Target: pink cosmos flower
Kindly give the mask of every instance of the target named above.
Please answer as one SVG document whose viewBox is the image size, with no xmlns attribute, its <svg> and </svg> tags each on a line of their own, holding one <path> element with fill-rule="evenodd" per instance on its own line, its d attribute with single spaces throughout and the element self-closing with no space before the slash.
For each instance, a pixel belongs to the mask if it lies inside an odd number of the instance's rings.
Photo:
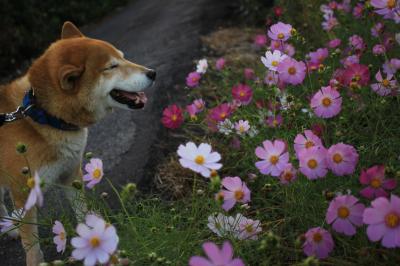
<svg viewBox="0 0 400 266">
<path fill-rule="evenodd" d="M 388 61 L 386 61 L 383 65 L 383 69 L 384 73 L 389 74 L 395 74 L 400 68 L 400 59 L 394 58 L 393 58 Z"/>
<path fill-rule="evenodd" d="M 394 79 L 393 78 L 393 74 L 387 74 L 386 78 L 384 79 L 381 74 L 380 69 L 376 74 L 375 76 L 376 80 L 380 83 L 375 83 L 370 85 L 373 91 L 377 93 L 378 95 L 382 96 L 386 96 L 392 94 L 397 86 L 396 80 Z"/>
<path fill-rule="evenodd" d="M 244 76 L 246 80 L 251 80 L 255 79 L 255 74 L 253 69 L 249 68 L 245 68 L 244 71 Z"/>
<path fill-rule="evenodd" d="M 363 40 L 359 35 L 353 35 L 349 37 L 349 44 L 352 48 L 356 50 L 360 50 L 360 51 L 365 49 L 366 47 L 366 45 Z"/>
<path fill-rule="evenodd" d="M 298 156 L 303 151 L 308 149 L 312 147 L 322 147 L 323 149 L 323 145 L 321 139 L 310 130 L 304 130 L 304 135 L 302 134 L 297 134 L 294 141 L 294 148 L 297 155 Z"/>
<path fill-rule="evenodd" d="M 184 120 L 182 110 L 181 108 L 174 104 L 174 105 L 169 106 L 163 110 L 163 116 L 161 120 L 162 123 L 166 128 L 173 129 L 179 128 L 182 124 Z"/>
<path fill-rule="evenodd" d="M 0 232 L 2 233 L 6 233 L 11 237 L 15 239 L 18 238 L 19 234 L 19 226 L 24 217 L 26 213 L 24 209 L 20 207 L 20 209 L 13 210 L 11 217 L 7 216 L 1 217 L 0 224 Z"/>
<path fill-rule="evenodd" d="M 233 110 L 232 109 L 229 103 L 224 103 L 220 105 L 209 110 L 209 117 L 213 120 L 217 122 L 221 122 L 223 121 L 231 115 Z"/>
<path fill-rule="evenodd" d="M 371 0 L 370 4 L 377 10 L 374 11 L 378 14 L 383 16 L 388 19 L 393 18 L 394 14 L 394 13 L 398 7 L 396 1 L 397 0 Z"/>
<path fill-rule="evenodd" d="M 269 47 L 271 51 L 279 50 L 279 51 L 283 52 L 284 45 L 285 43 L 281 41 L 279 41 L 271 40 L 270 46 Z"/>
<path fill-rule="evenodd" d="M 341 143 L 333 145 L 328 149 L 327 154 L 327 163 L 329 168 L 334 174 L 338 176 L 349 175 L 353 173 L 358 162 L 359 155 L 353 146 Z"/>
<path fill-rule="evenodd" d="M 368 225 L 367 230 L 367 234 L 369 239 L 374 242 L 382 239 L 381 244 L 385 247 L 389 248 L 393 248 L 400 247 L 400 198 L 392 193 L 390 201 L 384 197 L 378 198 L 371 202 L 372 208 L 366 208 L 363 215 L 363 222 Z"/>
<path fill-rule="evenodd" d="M 264 34 L 259 34 L 254 37 L 254 44 L 259 47 L 262 47 L 266 45 L 267 41 L 267 36 Z"/>
<path fill-rule="evenodd" d="M 275 128 L 280 126 L 281 125 L 282 125 L 283 120 L 281 115 L 279 114 L 275 115 L 268 116 L 268 118 L 266 120 L 267 125 L 272 128 Z"/>
<path fill-rule="evenodd" d="M 233 206 L 237 203 L 235 202 L 245 203 L 250 202 L 250 199 L 251 193 L 246 184 L 246 183 L 241 181 L 240 177 L 226 177 L 222 180 L 222 184 L 225 189 L 222 190 L 224 201 L 222 208 L 226 211 L 228 211 L 233 208 Z"/>
<path fill-rule="evenodd" d="M 312 180 L 324 177 L 327 173 L 326 155 L 326 151 L 324 148 L 316 146 L 302 151 L 299 155 L 300 167 L 299 169 L 301 173 L 303 173 L 308 179 Z"/>
<path fill-rule="evenodd" d="M 233 249 L 231 244 L 227 240 L 223 244 L 222 249 L 219 249 L 217 245 L 211 242 L 207 242 L 203 244 L 203 249 L 208 258 L 201 257 L 199 256 L 195 256 L 191 257 L 189 262 L 189 266 L 243 266 L 245 265 L 241 259 L 237 258 L 233 259 Z"/>
<path fill-rule="evenodd" d="M 376 44 L 375 46 L 374 44 L 372 51 L 374 55 L 381 55 L 385 53 L 386 51 L 386 49 L 384 45 L 380 44 Z"/>
<path fill-rule="evenodd" d="M 351 67 L 354 64 L 358 64 L 360 59 L 361 58 L 357 55 L 352 55 L 348 56 L 340 60 L 341 63 L 347 68 L 347 67 Z"/>
<path fill-rule="evenodd" d="M 219 58 L 216 62 L 216 69 L 220 71 L 225 67 L 226 62 L 224 58 Z"/>
<path fill-rule="evenodd" d="M 197 72 L 190 72 L 186 78 L 186 85 L 191 88 L 197 87 L 201 78 L 201 74 Z"/>
<path fill-rule="evenodd" d="M 253 92 L 251 88 L 248 85 L 244 84 L 239 84 L 232 87 L 232 95 L 234 99 L 238 101 L 242 104 L 244 105 L 248 105 L 251 101 L 252 100 Z"/>
<path fill-rule="evenodd" d="M 287 57 L 289 58 L 286 58 L 278 64 L 277 70 L 279 74 L 279 78 L 284 82 L 294 85 L 301 84 L 303 81 L 305 77 L 306 69 L 306 65 L 301 61 L 296 61 L 295 59 L 291 58 Z"/>
<path fill-rule="evenodd" d="M 385 190 L 392 190 L 396 188 L 397 183 L 395 179 L 385 179 L 385 167 L 382 165 L 376 165 L 366 170 L 362 170 L 359 180 L 362 185 L 366 185 L 367 187 L 361 190 L 360 193 L 362 196 L 368 199 L 374 199 L 380 197 L 388 197 L 389 193 Z"/>
<path fill-rule="evenodd" d="M 41 190 L 41 181 L 39 176 L 37 172 L 35 172 L 34 177 L 30 177 L 27 181 L 27 185 L 30 189 L 30 192 L 27 200 L 25 204 L 24 209 L 26 211 L 30 210 L 32 207 L 36 205 L 40 207 L 43 205 L 43 194 Z"/>
<path fill-rule="evenodd" d="M 195 106 L 197 105 L 191 104 L 186 106 L 186 110 L 189 115 L 191 119 L 196 119 L 196 115 L 198 111 L 197 107 Z"/>
<path fill-rule="evenodd" d="M 326 230 L 320 227 L 316 227 L 308 230 L 305 235 L 306 239 L 305 243 L 303 245 L 303 249 L 304 253 L 308 256 L 314 256 L 320 259 L 328 258 L 330 252 L 334 249 L 334 242 L 330 233 Z"/>
<path fill-rule="evenodd" d="M 380 34 L 383 33 L 384 25 L 380 22 L 376 23 L 371 29 L 371 35 L 375 37 L 379 37 Z"/>
<path fill-rule="evenodd" d="M 203 111 L 205 107 L 205 103 L 203 99 L 199 98 L 201 99 L 197 99 L 193 101 L 193 103 L 196 107 L 198 109 L 198 113 L 199 112 Z"/>
<path fill-rule="evenodd" d="M 240 121 L 236 122 L 234 126 L 238 134 L 244 134 L 249 131 L 250 128 L 249 121 L 245 120 L 238 120 Z"/>
<path fill-rule="evenodd" d="M 356 3 L 358 4 L 354 7 L 353 12 L 353 16 L 356 18 L 361 18 L 363 13 L 364 8 L 363 4 L 359 3 Z"/>
<path fill-rule="evenodd" d="M 289 154 L 287 151 L 286 143 L 280 140 L 276 140 L 272 142 L 268 140 L 263 142 L 263 147 L 257 147 L 255 151 L 256 156 L 263 160 L 256 162 L 255 166 L 259 169 L 261 173 L 267 175 L 271 175 L 277 177 L 284 171 L 289 160 Z"/>
<path fill-rule="evenodd" d="M 291 57 L 293 57 L 295 53 L 295 47 L 292 45 L 288 43 L 284 43 L 283 46 L 283 52 L 287 55 Z"/>
<path fill-rule="evenodd" d="M 353 64 L 348 67 L 344 70 L 343 76 L 344 84 L 351 87 L 356 86 L 364 86 L 368 85 L 370 77 L 368 66 L 367 66 L 360 64 Z"/>
<path fill-rule="evenodd" d="M 85 166 L 85 171 L 87 172 L 83 177 L 83 181 L 88 182 L 87 185 L 86 183 L 87 188 L 91 189 L 97 184 L 101 181 L 104 175 L 103 168 L 103 164 L 101 159 L 96 158 L 92 158 L 89 163 L 88 162 Z"/>
<path fill-rule="evenodd" d="M 330 118 L 336 116 L 341 110 L 342 99 L 340 95 L 337 91 L 333 89 L 329 86 L 323 87 L 312 97 L 311 102 L 311 107 L 316 115 L 316 116 L 324 118 Z"/>
<path fill-rule="evenodd" d="M 333 49 L 336 48 L 341 45 L 341 40 L 336 38 L 337 39 L 330 40 L 327 45 L 328 47 Z"/>
<path fill-rule="evenodd" d="M 276 71 L 279 64 L 281 62 L 286 58 L 289 57 L 278 50 L 274 50 L 273 52 L 269 51 L 268 50 L 265 54 L 265 57 L 261 57 L 261 60 L 265 67 L 269 69 L 269 70 Z"/>
<path fill-rule="evenodd" d="M 246 239 L 256 240 L 258 239 L 258 235 L 262 230 L 261 224 L 259 220 L 254 220 L 247 218 L 244 216 L 240 214 L 238 214 L 235 220 L 235 224 L 237 224 L 237 238 L 241 240 L 248 240 Z"/>
<path fill-rule="evenodd" d="M 279 177 L 280 183 L 286 185 L 296 180 L 297 176 L 297 171 L 290 162 L 285 167 L 283 171 Z"/>
<path fill-rule="evenodd" d="M 327 13 L 325 14 L 324 15 L 324 20 L 321 25 L 323 29 L 329 32 L 333 30 L 338 24 L 339 26 L 339 24 L 338 20 L 334 17 L 333 13 Z"/>
<path fill-rule="evenodd" d="M 273 85 L 277 85 L 278 83 L 278 75 L 273 71 L 268 71 L 264 79 L 264 83 L 270 86 Z"/>
<path fill-rule="evenodd" d="M 327 48 L 319 48 L 315 52 L 311 52 L 307 55 L 310 57 L 310 62 L 315 63 L 321 64 L 324 60 L 328 57 L 329 53 Z"/>
<path fill-rule="evenodd" d="M 280 41 L 285 41 L 289 39 L 291 37 L 292 27 L 290 24 L 287 24 L 280 22 L 277 23 L 271 26 L 268 32 L 268 36 L 273 40 Z"/>
<path fill-rule="evenodd" d="M 84 260 L 84 266 L 93 266 L 97 263 L 104 264 L 108 262 L 112 254 L 116 251 L 119 240 L 114 226 L 108 224 L 102 219 L 92 214 L 86 215 L 85 223 L 78 224 L 76 231 L 79 236 L 72 238 L 71 243 L 74 248 L 72 253 L 72 257 L 77 260 Z"/>
<path fill-rule="evenodd" d="M 356 235 L 356 227 L 360 227 L 363 223 L 362 218 L 365 207 L 363 203 L 357 203 L 358 199 L 351 195 L 345 195 L 341 196 L 338 196 L 331 201 L 328 209 L 326 215 L 326 220 L 328 224 L 332 224 L 333 229 L 337 232 L 342 233 L 348 236 Z"/>
<path fill-rule="evenodd" d="M 56 246 L 57 252 L 62 253 L 65 251 L 67 240 L 66 236 L 66 232 L 63 225 L 60 221 L 56 220 L 53 226 L 52 230 L 54 234 L 56 234 L 53 239 L 54 244 L 56 244 Z"/>
</svg>

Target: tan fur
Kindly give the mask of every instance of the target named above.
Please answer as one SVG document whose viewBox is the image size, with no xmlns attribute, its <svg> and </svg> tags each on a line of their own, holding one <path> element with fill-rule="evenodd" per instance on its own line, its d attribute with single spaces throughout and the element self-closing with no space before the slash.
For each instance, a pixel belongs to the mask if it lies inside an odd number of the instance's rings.
<svg viewBox="0 0 400 266">
<path fill-rule="evenodd" d="M 39 105 L 49 113 L 69 123 L 77 125 L 83 129 L 76 131 L 62 131 L 45 125 L 40 125 L 28 118 L 23 119 L 0 127 L 0 187 L 5 187 L 10 190 L 17 208 L 23 208 L 29 192 L 26 184 L 28 176 L 21 173 L 22 168 L 27 166 L 27 161 L 32 172 L 43 170 L 57 165 L 58 169 L 52 172 L 63 176 L 41 177 L 53 181 L 60 181 L 68 185 L 72 180 L 81 178 L 81 158 L 86 141 L 86 128 L 99 120 L 103 115 L 104 111 L 97 111 L 99 103 L 93 102 L 91 95 L 102 86 L 101 82 L 112 79 L 118 70 L 118 75 L 127 76 L 137 73 L 145 73 L 148 69 L 130 62 L 121 57 L 121 53 L 110 44 L 103 41 L 84 37 L 72 23 L 66 22 L 63 27 L 62 39 L 54 43 L 32 64 L 26 75 L 8 85 L 0 87 L 0 113 L 12 112 L 21 104 L 25 92 L 32 87 Z M 22 241 L 27 251 L 27 265 L 36 266 L 42 259 L 40 249 L 36 239 L 37 235 L 37 226 L 26 224 L 19 229 Z M 16 145 L 20 142 L 27 145 L 28 151 L 25 155 L 27 160 L 21 155 L 16 153 Z M 115 71 L 104 71 L 110 62 L 110 58 L 118 60 L 119 66 Z M 35 224 L 36 220 L 36 207 L 26 213 L 26 218 Z M 108 111 L 112 107 L 104 107 Z"/>
</svg>

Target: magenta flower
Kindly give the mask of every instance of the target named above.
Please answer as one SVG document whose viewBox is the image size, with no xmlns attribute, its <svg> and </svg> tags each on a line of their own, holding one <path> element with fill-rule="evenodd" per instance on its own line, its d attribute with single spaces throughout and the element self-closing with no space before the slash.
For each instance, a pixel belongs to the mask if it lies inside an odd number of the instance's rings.
<svg viewBox="0 0 400 266">
<path fill-rule="evenodd" d="M 364 86 L 368 85 L 370 77 L 368 66 L 367 66 L 355 63 L 357 64 L 353 64 L 346 68 L 343 74 L 343 80 L 345 85 L 352 87 Z"/>
<path fill-rule="evenodd" d="M 400 198 L 392 193 L 390 201 L 384 197 L 378 198 L 371 202 L 372 208 L 366 208 L 363 215 L 363 222 L 368 225 L 367 230 L 367 234 L 369 239 L 374 242 L 382 239 L 381 243 L 384 247 L 391 248 L 400 247 Z"/>
<path fill-rule="evenodd" d="M 267 175 L 269 174 L 273 176 L 277 177 L 284 171 L 287 164 L 289 160 L 289 154 L 287 150 L 286 144 L 280 140 L 276 140 L 272 142 L 268 140 L 263 142 L 263 147 L 257 147 L 255 151 L 256 156 L 263 160 L 256 162 L 255 166 L 259 169 L 261 173 Z"/>
<path fill-rule="evenodd" d="M 375 77 L 376 79 L 379 83 L 374 83 L 370 85 L 373 91 L 377 93 L 378 95 L 382 96 L 386 96 L 392 94 L 394 90 L 397 86 L 396 80 L 393 78 L 393 74 L 387 74 L 386 78 L 384 79 L 381 74 L 380 70 L 376 73 Z"/>
<path fill-rule="evenodd" d="M 278 83 L 278 75 L 273 71 L 268 71 L 264 79 L 264 83 L 270 86 L 273 85 L 279 84 Z"/>
<path fill-rule="evenodd" d="M 223 121 L 231 115 L 233 111 L 231 107 L 228 103 L 224 103 L 220 105 L 209 110 L 209 117 L 213 120 L 217 122 L 221 122 Z"/>
<path fill-rule="evenodd" d="M 186 78 L 186 85 L 191 88 L 197 87 L 201 78 L 201 74 L 197 72 L 190 72 Z"/>
<path fill-rule="evenodd" d="M 304 174 L 308 179 L 312 180 L 324 177 L 327 173 L 326 152 L 325 148 L 319 147 L 312 147 L 308 149 L 303 151 L 299 154 L 300 168 L 299 167 L 300 172 Z"/>
<path fill-rule="evenodd" d="M 384 45 L 380 44 L 376 44 L 375 46 L 374 44 L 372 51 L 374 55 L 381 55 L 385 53 L 386 51 L 386 49 Z"/>
<path fill-rule="evenodd" d="M 253 92 L 251 88 L 248 85 L 244 84 L 239 84 L 235 86 L 233 86 L 232 91 L 232 95 L 234 99 L 238 101 L 242 104 L 244 105 L 248 105 L 251 101 L 252 100 Z"/>
<path fill-rule="evenodd" d="M 297 171 L 290 162 L 285 167 L 283 171 L 279 177 L 280 183 L 286 185 L 296 180 L 297 176 Z"/>
<path fill-rule="evenodd" d="M 315 52 L 311 52 L 307 55 L 310 57 L 310 62 L 315 63 L 321 64 L 324 60 L 328 57 L 329 53 L 327 48 L 319 48 Z"/>
<path fill-rule="evenodd" d="M 279 77 L 283 82 L 288 83 L 294 85 L 301 84 L 303 81 L 305 77 L 306 71 L 306 65 L 301 60 L 300 62 L 288 57 L 279 63 L 277 70 L 279 74 Z"/>
<path fill-rule="evenodd" d="M 280 22 L 277 23 L 271 26 L 268 32 L 268 36 L 273 40 L 280 41 L 285 41 L 289 39 L 291 37 L 292 27 L 290 24 L 287 24 Z"/>
<path fill-rule="evenodd" d="M 226 62 L 224 58 L 219 58 L 216 62 L 216 69 L 220 71 L 225 67 Z"/>
<path fill-rule="evenodd" d="M 327 154 L 327 160 L 328 167 L 335 175 L 339 176 L 348 175 L 353 173 L 358 162 L 359 155 L 356 150 L 353 146 L 341 143 L 333 145 L 328 149 Z"/>
<path fill-rule="evenodd" d="M 66 232 L 62 223 L 56 220 L 53 226 L 52 230 L 55 235 L 53 239 L 53 241 L 56 245 L 57 252 L 62 253 L 65 251 L 67 240 L 66 236 Z"/>
<path fill-rule="evenodd" d="M 199 112 L 203 111 L 205 107 L 205 103 L 203 99 L 199 98 L 201 99 L 197 99 L 193 101 L 193 103 L 196 107 L 198 109 L 198 113 Z"/>
<path fill-rule="evenodd" d="M 353 35 L 349 37 L 349 44 L 353 49 L 358 50 L 364 50 L 366 47 L 366 45 L 363 40 L 359 35 Z"/>
<path fill-rule="evenodd" d="M 262 47 L 266 45 L 267 41 L 267 36 L 264 34 L 259 34 L 254 37 L 254 44 L 259 47 Z"/>
<path fill-rule="evenodd" d="M 83 181 L 88 182 L 87 185 L 86 183 L 87 188 L 91 189 L 97 184 L 101 181 L 104 175 L 103 168 L 103 164 L 101 159 L 95 158 L 90 159 L 90 162 L 85 165 L 85 169 L 87 173 L 83 176 Z"/>
<path fill-rule="evenodd" d="M 299 134 L 295 137 L 294 144 L 294 148 L 297 155 L 298 156 L 303 151 L 308 149 L 312 147 L 323 147 L 323 145 L 321 139 L 310 130 L 305 130 L 303 136 L 303 134 Z"/>
<path fill-rule="evenodd" d="M 330 118 L 336 116 L 341 110 L 342 99 L 339 93 L 334 89 L 329 86 L 323 87 L 312 97 L 311 102 L 311 107 L 316 115 L 316 116 L 324 118 Z"/>
<path fill-rule="evenodd" d="M 376 23 L 371 29 L 371 35 L 375 37 L 379 37 L 380 34 L 383 33 L 384 27 L 384 25 L 380 22 Z"/>
<path fill-rule="evenodd" d="M 245 68 L 244 71 L 244 76 L 246 80 L 251 80 L 255 79 L 255 73 L 253 69 L 249 68 Z"/>
<path fill-rule="evenodd" d="M 385 190 L 392 190 L 396 187 L 397 183 L 395 179 L 385 179 L 385 167 L 382 165 L 376 165 L 366 170 L 363 170 L 361 174 L 359 179 L 361 184 L 368 186 L 360 191 L 360 193 L 362 196 L 368 199 L 374 199 L 380 197 L 388 197 L 389 193 Z"/>
<path fill-rule="evenodd" d="M 337 232 L 342 233 L 348 236 L 356 235 L 356 227 L 360 227 L 363 223 L 362 218 L 365 207 L 363 203 L 357 203 L 358 199 L 351 195 L 345 195 L 341 196 L 338 196 L 331 201 L 328 209 L 326 215 L 326 220 L 328 224 L 332 224 L 333 229 Z"/>
<path fill-rule="evenodd" d="M 165 108 L 163 112 L 163 116 L 161 120 L 162 124 L 167 128 L 174 129 L 179 128 L 182 124 L 184 120 L 182 110 L 181 108 L 174 104 Z"/>
<path fill-rule="evenodd" d="M 330 252 L 334 249 L 334 242 L 330 233 L 326 230 L 320 227 L 316 227 L 308 230 L 305 234 L 306 241 L 303 245 L 303 249 L 304 253 L 308 256 L 314 256 L 320 259 L 328 258 Z"/>
<path fill-rule="evenodd" d="M 246 184 L 246 183 L 241 181 L 240 177 L 226 177 L 222 180 L 222 184 L 225 189 L 222 190 L 224 201 L 222 208 L 226 211 L 228 211 L 233 208 L 233 207 L 236 203 L 237 202 L 242 203 L 246 203 L 250 201 L 250 199 L 251 193 Z"/>
<path fill-rule="evenodd" d="M 201 257 L 199 256 L 195 256 L 191 257 L 189 262 L 189 266 L 243 266 L 245 265 L 241 259 L 237 258 L 233 259 L 233 251 L 232 246 L 227 240 L 223 244 L 222 249 L 219 249 L 217 245 L 211 242 L 207 242 L 203 244 L 203 249 L 208 258 Z"/>
<path fill-rule="evenodd" d="M 327 45 L 328 47 L 333 49 L 336 48 L 341 45 L 341 40 L 336 38 L 337 39 L 330 40 Z"/>
<path fill-rule="evenodd" d="M 279 114 L 275 115 L 268 116 L 268 118 L 266 120 L 267 125 L 270 127 L 275 128 L 280 126 L 281 125 L 282 125 L 283 120 L 281 115 Z"/>
<path fill-rule="evenodd" d="M 191 119 L 196 119 L 196 115 L 198 111 L 197 107 L 195 106 L 197 105 L 191 104 L 186 106 L 186 110 L 189 115 Z"/>
<path fill-rule="evenodd" d="M 394 58 L 393 58 L 388 61 L 386 61 L 383 65 L 383 72 L 387 74 L 395 74 L 400 68 L 400 59 Z"/>
</svg>

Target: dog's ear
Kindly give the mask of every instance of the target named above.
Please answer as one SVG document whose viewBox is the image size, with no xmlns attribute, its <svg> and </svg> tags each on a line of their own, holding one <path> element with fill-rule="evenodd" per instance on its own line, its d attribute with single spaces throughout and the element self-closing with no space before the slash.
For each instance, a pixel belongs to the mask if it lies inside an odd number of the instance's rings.
<svg viewBox="0 0 400 266">
<path fill-rule="evenodd" d="M 77 67 L 73 65 L 65 65 L 60 68 L 59 73 L 59 80 L 61 89 L 62 89 L 67 92 L 74 92 L 77 84 L 84 71 L 84 67 Z"/>
<path fill-rule="evenodd" d="M 67 21 L 63 24 L 61 36 L 62 39 L 75 38 L 84 37 L 84 36 L 79 30 L 72 22 L 68 21 Z"/>
</svg>

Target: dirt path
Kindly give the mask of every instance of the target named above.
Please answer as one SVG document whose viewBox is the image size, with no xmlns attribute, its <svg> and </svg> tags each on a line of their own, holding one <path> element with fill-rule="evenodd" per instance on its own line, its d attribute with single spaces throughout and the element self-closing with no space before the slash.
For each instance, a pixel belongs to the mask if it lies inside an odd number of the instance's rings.
<svg viewBox="0 0 400 266">
<path fill-rule="evenodd" d="M 168 99 L 180 91 L 174 88 L 175 83 L 182 83 L 186 74 L 193 66 L 192 60 L 198 56 L 200 51 L 200 35 L 210 31 L 227 16 L 231 14 L 231 6 L 233 1 L 225 0 L 134 0 L 131 4 L 114 13 L 97 24 L 86 27 L 83 31 L 88 36 L 105 40 L 110 42 L 125 53 L 125 57 L 137 63 L 156 69 L 157 73 L 157 82 L 148 95 L 149 102 L 145 110 L 136 112 L 116 111 L 90 130 L 88 150 L 104 160 L 106 175 L 114 180 L 115 184 L 124 184 L 129 181 L 144 181 L 145 171 L 150 165 L 154 165 L 160 157 L 152 146 L 159 136 L 161 110 L 168 103 Z M 24 265 L 24 255 L 18 242 L 3 237 L 0 241 L 0 266 L 15 266 Z M 46 257 L 54 257 L 54 251 L 45 250 Z M 51 192 L 46 195 L 47 199 L 52 197 Z"/>
</svg>

